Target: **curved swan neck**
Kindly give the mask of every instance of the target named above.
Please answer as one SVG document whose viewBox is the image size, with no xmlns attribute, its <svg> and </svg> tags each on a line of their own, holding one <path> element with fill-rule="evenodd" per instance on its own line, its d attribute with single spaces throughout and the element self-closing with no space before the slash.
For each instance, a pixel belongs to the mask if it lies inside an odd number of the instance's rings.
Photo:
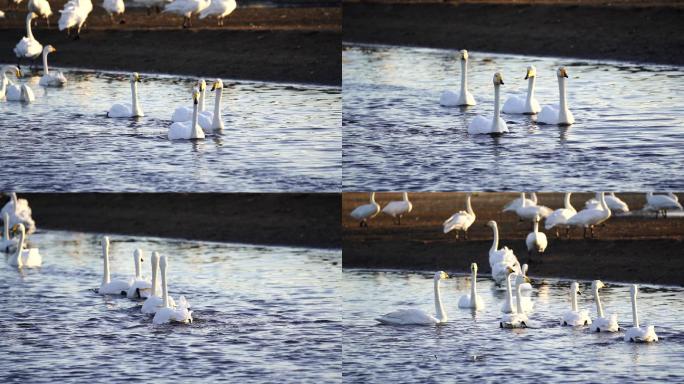
<svg viewBox="0 0 684 384">
<path fill-rule="evenodd" d="M 137 84 L 136 80 L 131 82 L 132 102 L 131 104 L 132 108 L 133 116 L 142 116 L 142 110 L 139 103 L 137 89 Z"/>
<path fill-rule="evenodd" d="M 156 293 L 158 278 L 159 260 L 159 256 L 156 252 L 152 255 L 151 260 L 152 269 L 151 292 L 151 296 L 155 296 L 158 294 Z"/>
<path fill-rule="evenodd" d="M 109 256 L 109 243 L 108 239 L 104 238 L 102 242 L 102 250 L 104 270 L 103 273 L 103 279 L 102 284 L 106 284 L 110 282 Z"/>
<path fill-rule="evenodd" d="M 631 295 L 632 312 L 633 318 L 633 327 L 637 328 L 639 327 L 639 323 L 637 307 L 636 298 L 637 300 L 637 289 L 635 288 L 634 287 L 634 291 Z"/>
<path fill-rule="evenodd" d="M 21 257 L 21 255 L 24 249 L 25 232 L 22 227 L 20 231 L 19 236 L 19 240 L 15 256 L 17 266 L 20 267 L 23 265 Z"/>
<path fill-rule="evenodd" d="M 466 204 L 466 209 L 469 214 L 474 216 L 475 214 L 472 208 L 471 201 L 471 195 L 467 195 Z"/>
<path fill-rule="evenodd" d="M 610 212 L 605 199 L 605 193 L 603 192 L 601 192 L 600 196 L 600 200 L 601 206 L 604 211 Z"/>
<path fill-rule="evenodd" d="M 3 216 L 3 239 L 7 240 L 11 239 L 9 237 L 9 216 L 7 212 L 5 212 Z"/>
<path fill-rule="evenodd" d="M 493 234 L 493 241 L 492 245 L 489 252 L 493 252 L 497 251 L 498 247 L 499 239 L 498 227 L 495 221 L 492 226 Z"/>
<path fill-rule="evenodd" d="M 595 287 L 594 290 L 594 295 L 596 303 L 597 311 L 599 317 L 604 317 L 604 314 L 602 305 L 600 299 L 599 291 L 598 287 Z"/>
<path fill-rule="evenodd" d="M 446 312 L 445 312 L 441 298 L 440 285 L 440 280 L 435 278 L 434 283 L 434 294 L 435 296 L 436 316 L 440 322 L 446 322 L 447 320 Z"/>
<path fill-rule="evenodd" d="M 407 192 L 403 192 L 403 193 L 402 197 L 403 201 L 407 202 L 409 201 L 408 194 Z"/>
<path fill-rule="evenodd" d="M 43 52 L 42 57 L 44 69 L 44 75 L 48 75 L 49 73 L 47 58 L 49 52 L 46 48 Z"/>
<path fill-rule="evenodd" d="M 372 203 L 376 203 L 375 198 L 375 192 L 371 192 L 370 197 L 370 202 Z"/>
<path fill-rule="evenodd" d="M 571 204 L 570 197 L 571 197 L 571 193 L 569 192 L 565 194 L 564 201 L 564 205 L 565 209 L 570 209 L 574 210 L 574 208 Z"/>
<path fill-rule="evenodd" d="M 27 15 L 26 20 L 26 29 L 27 37 L 32 40 L 34 40 L 34 37 L 32 33 L 31 24 L 32 18 L 33 20 L 32 14 L 30 11 Z"/>
<path fill-rule="evenodd" d="M 465 98 L 467 91 L 468 86 L 467 79 L 467 60 L 461 60 L 461 83 L 460 96 L 461 100 L 465 100 Z"/>
<path fill-rule="evenodd" d="M 522 302 L 522 289 L 521 284 L 518 284 L 516 292 L 516 295 L 517 313 L 521 314 L 525 311 L 523 311 Z"/>
</svg>

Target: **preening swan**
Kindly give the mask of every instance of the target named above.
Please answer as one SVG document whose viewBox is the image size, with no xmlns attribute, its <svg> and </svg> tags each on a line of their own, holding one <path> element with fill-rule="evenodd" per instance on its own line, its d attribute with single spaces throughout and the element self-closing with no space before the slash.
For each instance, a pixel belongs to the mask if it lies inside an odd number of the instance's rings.
<svg viewBox="0 0 684 384">
<path fill-rule="evenodd" d="M 540 216 L 540 218 L 545 218 L 549 216 L 553 211 L 548 207 L 535 204 L 533 205 L 529 205 L 529 200 L 524 198 L 524 193 L 521 193 L 521 204 L 515 211 L 521 220 L 526 220 L 533 221 L 535 216 Z M 535 199 L 536 201 L 536 194 Z"/>
<path fill-rule="evenodd" d="M 101 243 L 102 247 L 103 268 L 104 267 L 102 283 L 98 290 L 98 294 L 103 295 L 120 295 L 125 296 L 132 283 L 132 279 L 126 280 L 116 279 L 112 280 L 110 276 L 109 259 L 109 246 L 110 244 L 108 236 L 104 236 Z"/>
<path fill-rule="evenodd" d="M 145 116 L 140 105 L 137 90 L 137 83 L 141 82 L 141 78 L 137 72 L 136 73 L 131 74 L 129 79 L 131 90 L 132 101 L 131 104 L 126 103 L 114 104 L 108 112 L 107 116 L 111 118 L 119 118 L 140 117 Z"/>
<path fill-rule="evenodd" d="M 39 17 L 45 18 L 48 28 L 49 26 L 49 17 L 53 14 L 49 2 L 46 0 L 29 0 L 28 5 L 28 11 L 34 13 Z"/>
<path fill-rule="evenodd" d="M 496 221 L 490 221 L 486 224 L 493 230 L 493 242 L 489 252 L 489 261 L 491 269 L 492 277 L 497 285 L 500 285 L 508 276 L 509 272 L 521 273 L 521 267 L 513 251 L 507 247 L 503 247 L 502 249 L 498 249 L 499 237 L 498 227 Z"/>
<path fill-rule="evenodd" d="M 27 200 L 22 198 L 18 198 L 15 192 L 10 192 L 10 201 L 5 204 L 0 212 L 1 216 L 7 214 L 9 218 L 9 225 L 10 227 L 20 223 L 23 224 L 26 230 L 26 234 L 29 235 L 35 232 L 36 228 L 35 222 L 32 217 L 32 211 Z"/>
<path fill-rule="evenodd" d="M 592 289 L 597 309 L 597 316 L 592 322 L 590 327 L 591 331 L 596 332 L 618 332 L 619 328 L 617 320 L 617 314 L 613 314 L 608 316 L 604 316 L 603 308 L 601 303 L 599 293 L 599 289 L 604 287 L 604 284 L 599 280 L 594 280 L 592 283 Z"/>
<path fill-rule="evenodd" d="M 153 323 L 156 325 L 167 324 L 165 323 L 176 322 L 187 324 L 193 322 L 192 311 L 189 310 L 189 305 L 184 296 L 180 296 L 178 304 L 176 308 L 172 307 L 169 299 L 167 279 L 166 271 L 168 263 L 167 256 L 161 256 L 160 263 L 162 286 L 162 297 L 163 307 L 158 309 L 153 319 Z"/>
<path fill-rule="evenodd" d="M 502 109 L 502 112 L 510 114 L 537 114 L 541 109 L 539 104 L 534 96 L 536 76 L 536 68 L 533 66 L 529 66 L 526 73 L 525 80 L 528 80 L 528 88 L 526 97 L 518 96 L 512 96 L 507 99 Z"/>
<path fill-rule="evenodd" d="M 535 192 L 531 193 L 531 199 L 525 198 L 525 193 L 523 192 L 520 197 L 513 200 L 504 206 L 502 212 L 516 212 L 517 209 L 521 207 L 524 200 L 526 205 L 532 206 L 537 204 L 537 197 Z"/>
<path fill-rule="evenodd" d="M 52 87 L 60 87 L 66 84 L 67 80 L 63 74 L 59 71 L 49 72 L 48 64 L 47 60 L 48 54 L 57 51 L 52 45 L 46 45 L 43 49 L 42 53 L 43 65 L 44 72 L 41 78 L 39 83 L 41 86 Z"/>
<path fill-rule="evenodd" d="M 143 258 L 143 251 L 140 249 L 135 249 L 133 255 L 135 274 L 130 287 L 127 292 L 127 298 L 134 299 L 147 298 L 150 294 L 152 286 L 150 282 L 147 279 L 143 278 L 141 270 L 142 266 Z"/>
<path fill-rule="evenodd" d="M 446 323 L 448 319 L 442 302 L 440 288 L 440 281 L 450 277 L 445 272 L 440 271 L 435 273 L 433 280 L 434 286 L 434 294 L 436 315 L 433 316 L 419 309 L 406 309 L 398 310 L 382 316 L 376 319 L 379 323 L 393 325 L 433 325 Z"/>
<path fill-rule="evenodd" d="M 2 70 L 2 82 L 0 85 L 0 100 L 6 99 L 8 101 L 17 101 L 30 102 L 35 99 L 33 92 L 29 86 L 25 84 L 15 84 L 7 78 L 6 73 L 11 71 L 16 75 L 18 82 L 22 75 L 22 74 L 19 68 L 15 66 L 4 66 Z"/>
<path fill-rule="evenodd" d="M 606 221 L 611 216 L 611 212 L 606 203 L 605 198 L 605 193 L 597 193 L 597 198 L 601 203 L 601 208 L 588 208 L 582 210 L 567 220 L 567 225 L 570 226 L 583 227 L 583 237 L 586 238 L 586 231 L 589 227 L 592 239 L 594 236 L 594 227 Z"/>
<path fill-rule="evenodd" d="M 218 21 L 218 26 L 223 26 L 223 18 L 229 15 L 236 9 L 237 5 L 235 0 L 211 0 L 211 4 L 206 8 L 200 12 L 199 17 L 201 20 L 208 16 L 216 16 Z"/>
<path fill-rule="evenodd" d="M 523 308 L 521 290 L 519 285 L 517 289 L 516 304 L 516 311 L 513 313 L 505 313 L 502 317 L 500 323 L 500 328 L 526 328 L 529 320 Z M 512 274 L 507 277 L 507 302 L 512 306 L 512 297 L 510 283 L 510 277 Z"/>
<path fill-rule="evenodd" d="M 176 14 L 184 17 L 182 27 L 185 28 L 191 27 L 191 18 L 193 14 L 198 14 L 209 6 L 211 0 L 175 0 L 169 4 L 165 6 L 163 12 L 167 12 Z"/>
<path fill-rule="evenodd" d="M 39 248 L 25 248 L 25 240 L 26 234 L 24 225 L 20 223 L 18 226 L 19 235 L 18 245 L 14 255 L 10 256 L 10 265 L 21 268 L 26 267 L 28 268 L 41 266 L 42 262 L 42 257 L 39 252 Z"/>
<path fill-rule="evenodd" d="M 548 105 L 544 106 L 538 116 L 537 122 L 539 123 L 557 125 L 570 125 L 574 123 L 574 118 L 568 107 L 566 91 L 566 78 L 568 78 L 566 67 L 560 67 L 557 71 L 557 75 L 559 87 L 560 100 L 558 106 L 552 105 Z"/>
<path fill-rule="evenodd" d="M 459 237 L 460 230 L 464 232 L 464 238 L 467 239 L 467 234 L 468 228 L 472 225 L 476 218 L 476 217 L 471 205 L 471 194 L 469 193 L 466 198 L 466 211 L 461 211 L 453 215 L 443 222 L 443 231 L 445 234 L 451 231 L 455 231 L 457 240 Z"/>
<path fill-rule="evenodd" d="M 474 118 L 468 125 L 468 133 L 472 135 L 477 134 L 499 134 L 509 132 L 505 121 L 500 116 L 500 86 L 504 84 L 501 72 L 496 72 L 493 77 L 494 91 L 495 89 L 494 108 L 493 117 L 489 119 L 479 115 Z"/>
<path fill-rule="evenodd" d="M 412 208 L 412 204 L 409 200 L 407 192 L 403 192 L 403 199 L 400 201 L 392 201 L 387 204 L 382 210 L 382 212 L 391 216 L 396 219 L 397 219 L 396 224 L 399 225 L 401 224 L 401 219 L 403 215 L 411 212 Z"/>
<path fill-rule="evenodd" d="M 111 23 L 115 23 L 114 16 L 120 16 L 124 14 L 125 10 L 125 5 L 123 0 L 104 0 L 102 6 L 106 11 L 110 17 Z M 122 23 L 126 21 L 122 20 L 119 22 Z"/>
<path fill-rule="evenodd" d="M 560 237 L 559 228 L 565 227 L 567 237 L 569 234 L 569 227 L 566 222 L 573 216 L 577 213 L 570 201 L 571 193 L 565 193 L 564 200 L 564 208 L 557 209 L 550 214 L 545 220 L 545 230 L 551 230 L 552 228 L 556 228 L 556 237 Z"/>
<path fill-rule="evenodd" d="M 155 314 L 159 308 L 165 307 L 162 297 L 158 295 L 157 289 L 159 284 L 158 279 L 159 261 L 160 257 L 158 252 L 152 252 L 151 262 L 152 272 L 151 289 L 150 294 L 145 301 L 141 309 L 142 313 L 147 314 Z M 170 296 L 168 298 L 170 307 L 175 308 L 176 304 Z"/>
<path fill-rule="evenodd" d="M 571 310 L 564 313 L 561 321 L 561 325 L 566 326 L 582 326 L 592 324 L 592 322 L 590 318 L 587 310 L 578 310 L 577 295 L 580 294 L 579 288 L 579 284 L 576 282 L 572 282 L 570 290 L 571 290 Z"/>
<path fill-rule="evenodd" d="M 173 140 L 191 140 L 204 139 L 205 137 L 204 132 L 198 124 L 198 113 L 199 91 L 195 88 L 192 95 L 193 105 L 193 116 L 190 121 L 182 122 L 174 122 L 169 128 L 168 135 L 168 139 Z"/>
<path fill-rule="evenodd" d="M 380 206 L 375 200 L 375 192 L 370 192 L 370 203 L 366 204 L 356 207 L 350 214 L 353 218 L 360 221 L 359 224 L 360 227 L 367 227 L 368 225 L 367 221 L 375 217 L 380 211 Z"/>
<path fill-rule="evenodd" d="M 72 36 L 72 29 L 77 29 L 73 39 L 77 40 L 80 39 L 80 31 L 93 7 L 91 0 L 69 0 L 60 11 L 61 15 L 58 22 L 59 30 L 61 31 L 65 29 L 67 30 L 67 36 Z"/>
<path fill-rule="evenodd" d="M 617 213 L 624 213 L 629 212 L 629 208 L 627 204 L 619 198 L 615 196 L 615 192 L 611 192 L 610 194 L 605 196 L 606 203 L 608 207 L 612 212 Z M 600 201 L 595 198 L 585 201 L 585 208 L 597 208 L 601 209 L 601 205 Z"/>
<path fill-rule="evenodd" d="M 9 232 L 9 215 L 5 212 L 3 215 L 3 228 L 2 239 L 0 239 L 0 251 L 8 253 L 16 249 L 19 240 L 15 237 L 11 238 Z"/>
<path fill-rule="evenodd" d="M 459 94 L 448 90 L 443 92 L 440 97 L 440 104 L 443 106 L 464 106 L 466 105 L 473 106 L 477 104 L 473 96 L 468 90 L 467 74 L 468 60 L 468 51 L 464 49 L 459 52 L 458 57 L 461 64 L 461 86 Z"/>
<path fill-rule="evenodd" d="M 471 289 L 469 294 L 462 295 L 459 300 L 458 304 L 459 308 L 463 308 L 480 309 L 484 308 L 484 303 L 480 297 L 477 292 L 477 268 L 478 268 L 476 263 L 471 263 Z"/>
<path fill-rule="evenodd" d="M 542 232 L 539 232 L 539 226 L 540 216 L 536 215 L 533 220 L 533 231 L 528 234 L 526 238 L 526 244 L 528 251 L 528 256 L 534 251 L 540 254 L 544 253 L 548 243 L 546 235 Z"/>
<path fill-rule="evenodd" d="M 631 302 L 632 306 L 633 326 L 626 331 L 624 338 L 625 341 L 634 342 L 657 342 L 658 338 L 653 325 L 640 326 L 639 321 L 636 302 L 638 290 L 638 285 L 634 284 L 630 289 Z"/>
<path fill-rule="evenodd" d="M 31 24 L 33 19 L 37 17 L 36 13 L 29 12 L 26 17 L 26 34 L 17 44 L 14 49 L 14 53 L 19 60 L 23 58 L 34 59 L 38 57 L 42 53 L 43 47 L 34 37 L 32 33 Z"/>
<path fill-rule="evenodd" d="M 678 202 L 678 198 L 674 194 L 670 193 L 667 195 L 655 195 L 651 192 L 648 192 L 646 196 L 647 204 L 644 208 L 644 210 L 649 210 L 656 211 L 656 220 L 660 212 L 663 218 L 667 218 L 667 210 L 683 210 L 682 205 Z"/>
</svg>

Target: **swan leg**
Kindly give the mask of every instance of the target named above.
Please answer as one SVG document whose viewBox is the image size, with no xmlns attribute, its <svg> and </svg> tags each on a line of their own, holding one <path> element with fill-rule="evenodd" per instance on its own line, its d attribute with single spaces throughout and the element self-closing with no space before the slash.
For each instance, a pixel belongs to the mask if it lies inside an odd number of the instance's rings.
<svg viewBox="0 0 684 384">
<path fill-rule="evenodd" d="M 468 235 L 467 231 L 468 230 L 464 231 L 464 240 L 468 240 Z"/>
<path fill-rule="evenodd" d="M 401 225 L 401 219 L 402 215 L 399 215 L 398 218 L 398 223 L 396 224 Z"/>
<path fill-rule="evenodd" d="M 587 228 L 585 227 L 583 227 L 583 239 L 586 239 L 586 232 Z"/>
</svg>

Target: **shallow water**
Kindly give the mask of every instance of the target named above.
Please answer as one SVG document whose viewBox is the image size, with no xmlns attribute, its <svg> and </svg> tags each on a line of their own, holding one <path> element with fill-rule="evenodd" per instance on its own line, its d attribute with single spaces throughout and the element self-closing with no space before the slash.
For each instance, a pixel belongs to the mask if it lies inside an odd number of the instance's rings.
<svg viewBox="0 0 684 384">
<path fill-rule="evenodd" d="M 356 45 L 347 45 L 343 51 L 343 189 L 348 190 L 512 190 L 535 189 L 549 190 L 614 189 L 646 190 L 653 189 L 681 189 L 684 185 L 684 169 L 675 165 L 684 163 L 684 108 L 680 100 L 684 90 L 684 71 L 679 67 L 617 63 L 470 52 L 469 87 L 479 105 L 466 108 L 439 106 L 441 91 L 448 89 L 458 91 L 460 84 L 460 64 L 456 60 L 456 51 L 418 48 Z M 511 132 L 497 138 L 486 135 L 467 136 L 467 125 L 478 113 L 489 117 L 493 112 L 493 73 L 499 69 L 503 71 L 502 104 L 510 94 L 526 92 L 525 71 L 530 63 L 537 67 L 536 95 L 540 105 L 558 104 L 558 88 L 555 71 L 561 65 L 567 66 L 569 74 L 568 87 L 569 106 L 577 121 L 569 128 L 537 124 L 530 116 L 502 114 Z"/>
<path fill-rule="evenodd" d="M 0 188 L 28 191 L 221 191 L 334 191 L 340 187 L 341 101 L 339 88 L 331 87 L 225 80 L 222 107 L 225 128 L 222 133 L 199 141 L 169 141 L 166 136 L 173 110 L 180 105 L 192 106 L 190 91 L 197 79 L 142 74 L 144 82 L 138 88 L 145 117 L 136 119 L 113 119 L 104 117 L 111 104 L 131 101 L 128 74 L 105 72 L 67 71 L 67 87 L 45 89 L 37 84 L 39 77 L 28 80 L 37 95 L 35 103 L 0 102 L 0 163 L 4 167 Z M 205 108 L 213 113 L 214 99 L 209 78 Z"/>
<path fill-rule="evenodd" d="M 560 315 L 569 308 L 569 281 L 550 279 L 533 279 L 535 308 L 529 317 L 537 328 L 511 330 L 499 328 L 500 310 L 506 291 L 493 290 L 493 281 L 482 275 L 478 280 L 478 290 L 485 303 L 485 309 L 474 313 L 457 307 L 459 295 L 469 292 L 469 277 L 459 275 L 442 282 L 442 296 L 450 322 L 442 326 L 394 326 L 378 325 L 374 318 L 397 309 L 415 307 L 434 313 L 432 273 L 392 272 L 345 270 L 342 279 L 344 343 L 343 348 L 343 374 L 346 382 L 401 382 L 408 377 L 417 382 L 472 382 L 477 380 L 500 381 L 502 377 L 517 382 L 600 382 L 608 383 L 669 381 L 678 382 L 684 381 L 684 325 L 680 320 L 684 316 L 683 289 L 642 285 L 638 297 L 640 322 L 654 324 L 660 341 L 652 345 L 623 342 L 623 334 L 593 333 L 586 328 L 560 327 L 559 322 Z M 630 327 L 632 322 L 628 285 L 606 283 L 606 287 L 600 291 L 605 312 L 617 314 L 620 325 Z M 590 282 L 580 282 L 579 308 L 590 310 L 591 317 L 595 317 L 595 306 L 590 289 Z"/>
<path fill-rule="evenodd" d="M 194 323 L 187 325 L 153 326 L 150 318 L 140 313 L 141 304 L 124 298 L 101 297 L 90 290 L 99 286 L 102 270 L 98 235 L 63 232 L 46 232 L 33 235 L 30 240 L 33 245 L 39 247 L 43 256 L 43 268 L 21 272 L 4 262 L 0 268 L 0 307 L 0 349 L 4 352 L 0 368 L 4 382 L 52 383 L 66 380 L 84 382 L 191 382 L 200 379 L 205 382 L 328 382 L 340 380 L 341 331 L 338 290 L 340 274 L 341 251 L 238 245 L 113 235 L 110 255 L 113 275 L 125 277 L 133 274 L 132 251 L 137 247 L 169 256 L 169 292 L 175 298 L 184 294 L 193 308 Z M 149 258 L 145 257 L 143 272 L 150 276 Z"/>
</svg>

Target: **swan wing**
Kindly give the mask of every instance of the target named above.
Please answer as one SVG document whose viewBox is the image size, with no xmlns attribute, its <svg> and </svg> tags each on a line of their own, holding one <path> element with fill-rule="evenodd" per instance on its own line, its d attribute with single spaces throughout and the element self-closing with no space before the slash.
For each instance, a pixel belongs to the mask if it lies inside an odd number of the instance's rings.
<svg viewBox="0 0 684 384">
<path fill-rule="evenodd" d="M 394 325 L 432 325 L 440 322 L 434 317 L 419 309 L 402 309 L 384 315 L 376 319 L 379 323 Z"/>
<path fill-rule="evenodd" d="M 538 115 L 537 120 L 538 123 L 549 124 L 553 125 L 558 124 L 558 106 L 552 106 L 548 105 L 543 107 Z"/>
<path fill-rule="evenodd" d="M 182 107 L 177 107 L 174 111 L 171 118 L 173 122 L 183 122 L 192 120 L 193 108 L 186 107 L 184 106 L 180 106 Z"/>
<path fill-rule="evenodd" d="M 488 134 L 492 133 L 492 124 L 491 120 L 479 115 L 472 120 L 468 126 L 468 134 L 474 135 L 477 134 Z"/>
<path fill-rule="evenodd" d="M 365 204 L 354 209 L 350 214 L 354 219 L 360 220 L 375 216 L 379 210 L 377 205 L 371 204 Z"/>
<path fill-rule="evenodd" d="M 111 118 L 124 118 L 131 117 L 133 113 L 132 112 L 132 108 L 131 104 L 124 104 L 120 103 L 118 104 L 114 104 L 109 110 L 107 116 Z"/>
<path fill-rule="evenodd" d="M 396 216 L 410 211 L 408 202 L 402 201 L 394 201 L 387 204 L 382 210 L 382 212 L 390 215 L 394 217 Z"/>
<path fill-rule="evenodd" d="M 440 96 L 440 105 L 445 106 L 457 106 L 459 101 L 458 98 L 458 94 L 452 91 L 446 90 L 445 89 Z"/>
<path fill-rule="evenodd" d="M 503 105 L 502 112 L 510 114 L 522 114 L 526 113 L 525 106 L 525 98 L 515 95 L 509 97 Z"/>
</svg>

